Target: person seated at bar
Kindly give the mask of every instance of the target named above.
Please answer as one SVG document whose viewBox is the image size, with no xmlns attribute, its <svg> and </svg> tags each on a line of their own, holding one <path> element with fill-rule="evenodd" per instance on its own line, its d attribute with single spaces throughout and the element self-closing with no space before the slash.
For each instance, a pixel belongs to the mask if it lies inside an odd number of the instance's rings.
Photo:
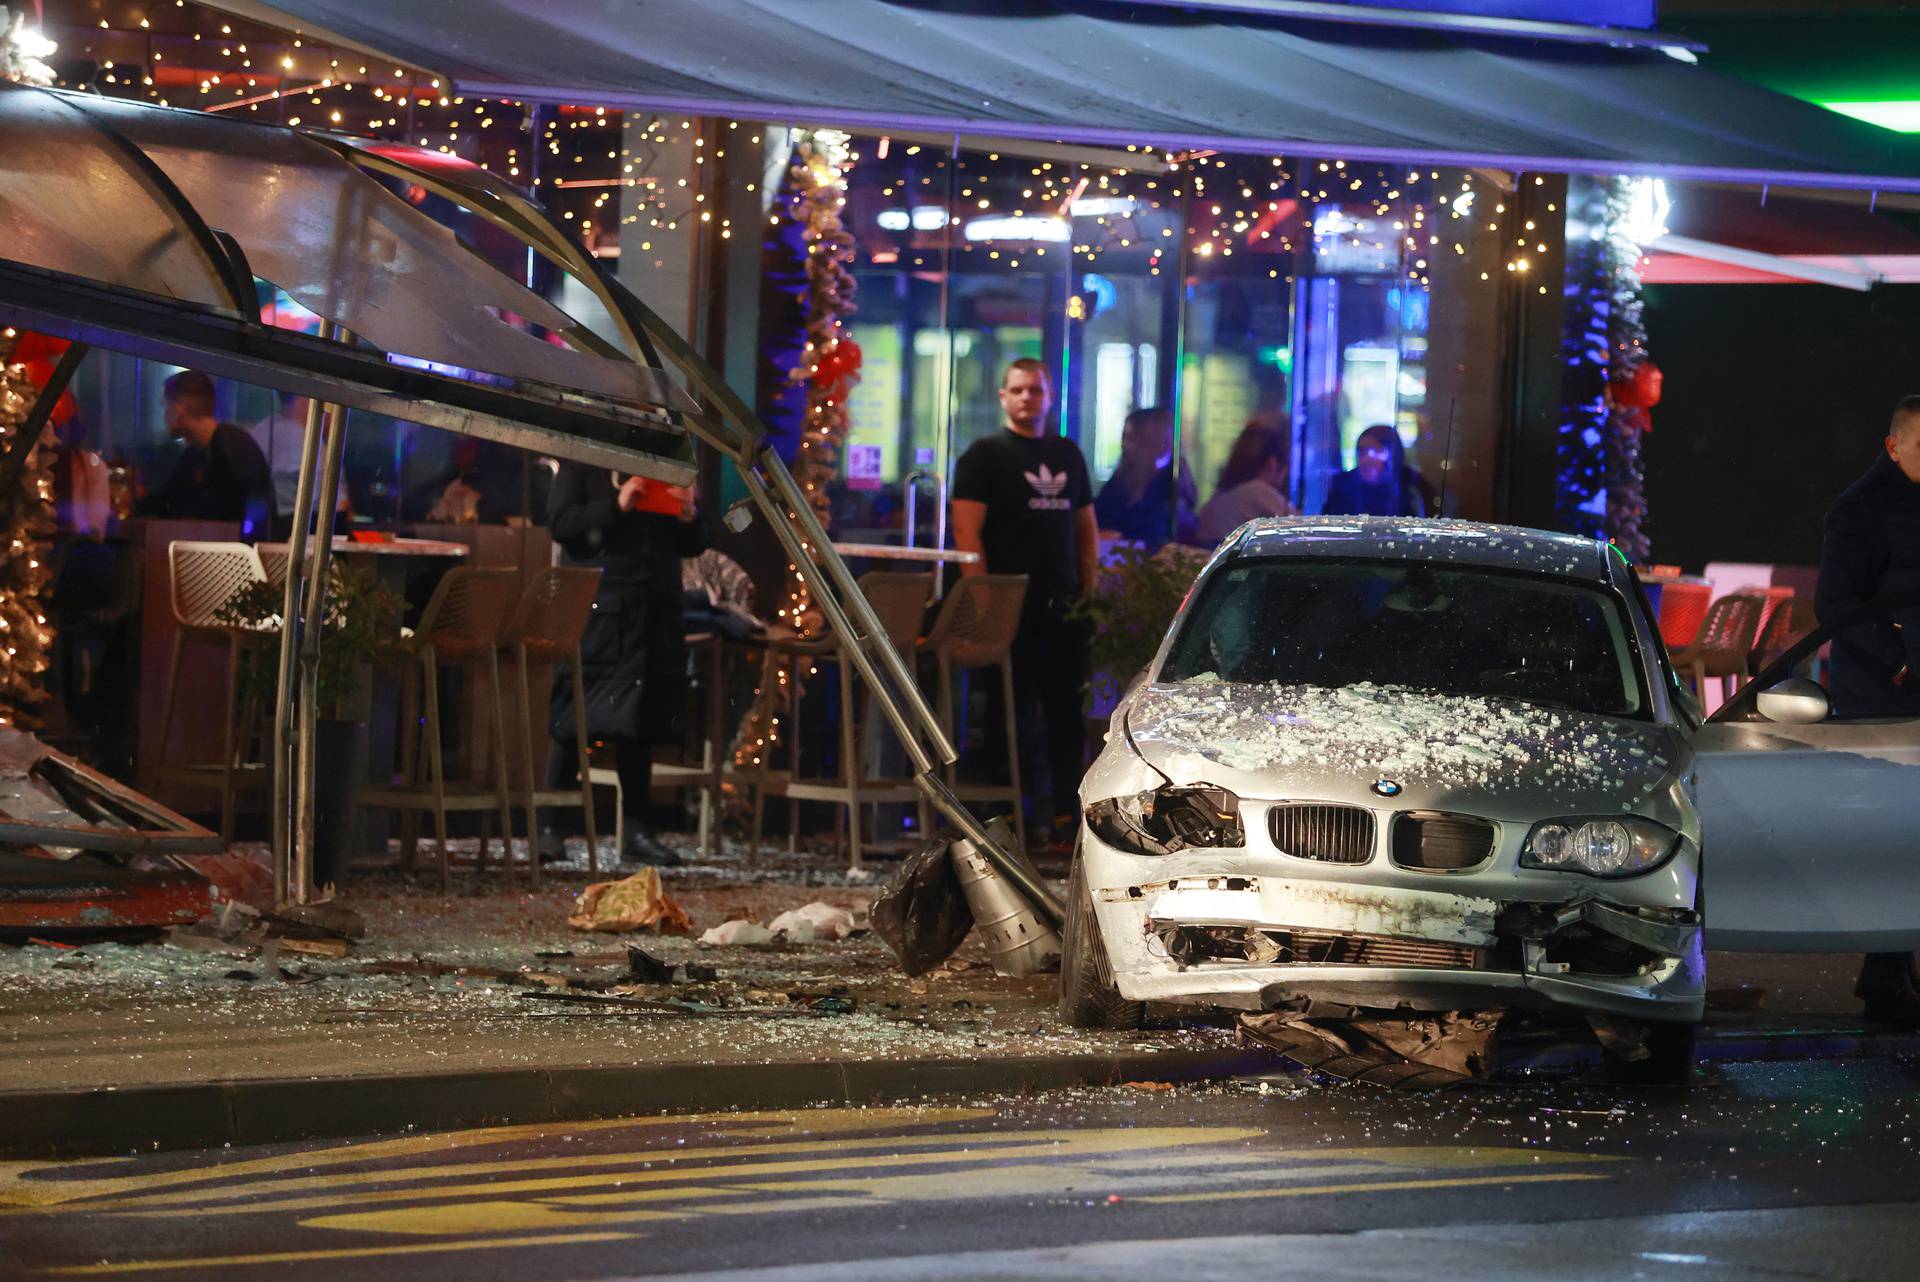
<svg viewBox="0 0 1920 1282">
<path fill-rule="evenodd" d="M 1406 464 L 1403 445 L 1397 432 L 1387 424 L 1375 424 L 1363 430 L 1356 444 L 1356 467 L 1333 478 L 1324 510 L 1326 515 L 1437 516 L 1435 499 L 1424 478 Z"/>
<path fill-rule="evenodd" d="M 186 370 L 168 378 L 163 386 L 166 425 L 170 436 L 187 444 L 166 483 L 142 502 L 139 515 L 150 517 L 240 522 L 242 539 L 269 536 L 274 510 L 270 470 L 260 447 L 245 431 L 216 417 L 214 381 L 202 371 Z"/>
<path fill-rule="evenodd" d="M 1283 491 L 1288 469 L 1289 440 L 1284 429 L 1249 423 L 1239 435 L 1220 474 L 1216 492 L 1199 511 L 1195 541 L 1202 546 L 1215 546 L 1243 522 L 1264 517 L 1293 515 L 1295 509 Z"/>
<path fill-rule="evenodd" d="M 1143 544 L 1148 552 L 1155 551 L 1173 538 L 1191 535 L 1198 493 L 1184 459 L 1176 459 L 1173 413 L 1163 407 L 1135 410 L 1124 421 L 1119 463 L 1095 501 L 1095 515 L 1102 537 L 1116 537 Z"/>
</svg>

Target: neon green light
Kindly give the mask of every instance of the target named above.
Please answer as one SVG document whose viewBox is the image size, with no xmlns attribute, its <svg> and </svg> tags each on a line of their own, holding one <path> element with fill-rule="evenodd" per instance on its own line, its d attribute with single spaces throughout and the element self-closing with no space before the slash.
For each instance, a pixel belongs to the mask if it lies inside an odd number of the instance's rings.
<svg viewBox="0 0 1920 1282">
<path fill-rule="evenodd" d="M 1907 133 L 1920 133 L 1920 99 L 1899 100 L 1821 101 L 1819 105 L 1840 113 L 1896 132 Z"/>
</svg>

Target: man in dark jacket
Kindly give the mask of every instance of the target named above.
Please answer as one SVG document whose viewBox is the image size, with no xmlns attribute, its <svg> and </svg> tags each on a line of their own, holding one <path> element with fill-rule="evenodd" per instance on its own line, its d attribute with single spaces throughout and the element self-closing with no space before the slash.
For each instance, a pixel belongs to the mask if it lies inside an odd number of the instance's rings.
<svg viewBox="0 0 1920 1282">
<path fill-rule="evenodd" d="M 686 652 L 683 633 L 681 559 L 704 551 L 706 542 L 692 494 L 658 482 L 580 463 L 561 463 L 549 497 L 549 527 L 569 564 L 598 564 L 603 570 L 594 610 L 580 644 L 591 719 L 597 691 L 612 683 L 640 684 L 639 699 L 612 701 L 624 724 L 600 726 L 591 732 L 613 742 L 622 796 L 626 862 L 665 865 L 681 863 L 678 853 L 654 836 L 649 812 L 653 746 L 674 741 L 686 688 Z M 548 786 L 565 788 L 575 781 L 575 745 L 555 740 L 549 751 Z M 556 673 L 554 696 L 557 727 L 570 726 L 572 686 L 564 673 Z M 544 834 L 542 844 L 551 847 L 558 843 Z"/>
<path fill-rule="evenodd" d="M 202 371 L 186 370 L 169 377 L 163 385 L 165 423 L 171 436 L 187 445 L 165 485 L 142 502 L 140 510 L 144 516 L 240 522 L 242 539 L 267 537 L 271 531 L 273 505 L 270 473 L 263 451 L 243 429 L 217 419 L 214 381 Z"/>
<path fill-rule="evenodd" d="M 1908 396 L 1896 405 L 1882 452 L 1867 472 L 1840 496 L 1828 514 L 1815 605 L 1821 623 L 1834 627 L 1829 694 L 1835 716 L 1847 718 L 1920 716 L 1920 396 Z M 1913 955 L 1905 953 L 1867 954 L 1856 989 L 1870 1018 L 1920 1027 L 1920 984 L 1916 984 Z"/>
</svg>

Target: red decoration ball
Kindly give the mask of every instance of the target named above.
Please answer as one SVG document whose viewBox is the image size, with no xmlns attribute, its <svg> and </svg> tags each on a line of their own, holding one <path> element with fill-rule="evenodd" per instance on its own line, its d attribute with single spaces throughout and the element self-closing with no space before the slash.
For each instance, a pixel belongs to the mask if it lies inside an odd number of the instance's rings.
<svg viewBox="0 0 1920 1282">
<path fill-rule="evenodd" d="M 1661 401 L 1663 389 L 1663 373 L 1653 361 L 1644 361 L 1624 377 L 1612 382 L 1612 393 L 1615 403 L 1628 408 L 1651 409 Z"/>
</svg>

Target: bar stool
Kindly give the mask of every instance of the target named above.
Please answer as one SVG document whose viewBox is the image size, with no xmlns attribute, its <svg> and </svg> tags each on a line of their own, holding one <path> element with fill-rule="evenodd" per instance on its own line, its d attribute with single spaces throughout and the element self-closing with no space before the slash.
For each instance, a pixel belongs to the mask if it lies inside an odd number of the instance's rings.
<svg viewBox="0 0 1920 1282">
<path fill-rule="evenodd" d="M 580 641 L 591 614 L 602 571 L 599 567 L 561 566 L 546 569 L 529 579 L 513 616 L 500 636 L 500 648 L 512 652 L 517 672 L 526 788 L 521 797 L 526 819 L 532 883 L 540 879 L 538 806 L 579 806 L 583 813 L 590 873 L 598 873 L 598 851 L 593 802 Z M 543 789 L 534 751 L 535 729 L 529 670 L 533 663 L 570 666 L 579 783 L 572 789 Z"/>
<path fill-rule="evenodd" d="M 448 571 L 440 580 L 423 613 L 418 628 L 402 633 L 403 697 L 401 783 L 360 789 L 362 803 L 404 811 L 402 847 L 405 868 L 413 868 L 415 851 L 414 811 L 425 809 L 434 813 L 442 891 L 450 886 L 450 861 L 447 843 L 447 811 L 497 809 L 507 877 L 513 881 L 512 834 L 505 750 L 506 722 L 499 678 L 498 652 L 504 628 L 517 603 L 517 570 L 461 567 Z M 493 722 L 491 786 L 472 777 L 450 789 L 445 775 L 437 678 L 442 666 L 486 670 Z M 425 737 L 429 780 L 420 784 L 418 738 Z M 476 860 L 476 871 L 485 871 L 486 837 L 483 831 Z M 418 712 L 424 700 L 424 723 Z"/>
<path fill-rule="evenodd" d="M 252 626 L 222 621 L 218 612 L 236 593 L 267 579 L 260 558 L 250 545 L 235 542 L 175 541 L 168 548 L 171 605 L 178 626 L 169 666 L 159 744 L 163 759 L 171 736 L 184 648 L 191 642 L 218 644 L 228 651 L 222 759 L 217 763 L 160 764 L 153 772 L 157 779 L 220 793 L 220 834 L 224 844 L 232 839 L 236 791 L 242 776 L 256 788 L 268 785 L 266 763 L 237 760 L 246 743 L 236 736 L 252 734 L 261 702 L 255 697 L 239 698 L 239 676 L 243 652 L 277 642 L 280 632 L 278 625 Z"/>
<path fill-rule="evenodd" d="M 1016 834 L 1022 850 L 1027 846 L 1011 656 L 1011 648 L 1019 627 L 1028 580 L 1026 575 L 981 574 L 962 577 L 953 585 L 928 636 L 918 644 L 918 655 L 932 657 L 938 668 L 938 713 L 949 739 L 957 745 L 961 742 L 954 708 L 953 677 L 956 670 L 974 670 L 992 667 L 999 669 L 1010 776 L 1010 785 L 958 784 L 953 762 L 945 767 L 947 787 L 961 801 L 1010 801 L 1013 805 Z"/>
<path fill-rule="evenodd" d="M 654 784 L 699 791 L 698 841 L 702 853 L 712 856 L 717 839 L 716 811 L 721 791 L 729 773 L 724 735 L 726 685 L 729 656 L 726 638 L 718 632 L 689 634 L 686 639 L 693 680 L 690 694 L 698 697 L 699 711 L 697 739 L 690 739 L 685 748 L 692 760 L 680 762 L 653 762 L 652 777 Z M 618 788 L 617 773 L 607 772 Z M 703 682 L 699 674 L 703 664 L 707 675 Z"/>
<path fill-rule="evenodd" d="M 848 835 L 851 868 L 862 868 L 861 806 L 869 803 L 918 801 L 921 793 L 910 781 L 867 778 L 865 769 L 864 734 L 857 716 L 853 682 L 857 670 L 848 658 L 842 639 L 830 630 L 818 637 L 770 636 L 767 640 L 766 670 L 771 673 L 783 657 L 795 665 L 802 659 L 838 664 L 840 721 L 839 778 L 811 779 L 800 776 L 798 741 L 798 678 L 787 680 L 787 725 L 788 769 L 778 773 L 770 768 L 771 751 L 762 751 L 756 772 L 751 841 L 751 860 L 758 860 L 764 821 L 764 802 L 768 795 L 783 795 L 788 799 L 790 852 L 797 837 L 799 801 L 808 800 L 828 801 L 845 807 L 841 820 Z M 932 575 L 874 570 L 857 581 L 891 643 L 904 654 L 912 651 L 932 593 Z"/>
</svg>

